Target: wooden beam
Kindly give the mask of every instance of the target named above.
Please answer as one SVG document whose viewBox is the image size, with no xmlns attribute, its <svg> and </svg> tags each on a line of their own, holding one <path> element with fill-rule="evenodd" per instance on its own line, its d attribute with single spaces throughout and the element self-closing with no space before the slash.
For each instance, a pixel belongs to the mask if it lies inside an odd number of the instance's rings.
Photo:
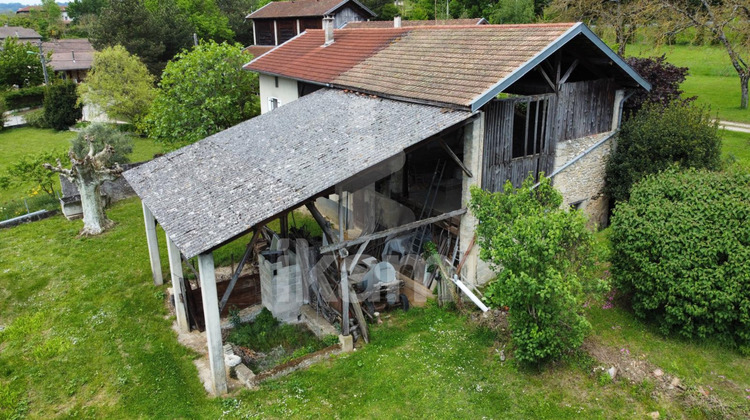
<svg viewBox="0 0 750 420">
<path fill-rule="evenodd" d="M 242 257 L 237 268 L 231 278 L 228 286 L 219 304 L 219 312 L 222 312 L 240 275 L 246 263 L 253 251 L 258 239 L 260 236 L 259 232 L 261 227 L 256 227 L 252 237 L 246 248 L 245 252 Z"/>
<path fill-rule="evenodd" d="M 560 80 L 559 85 L 561 85 L 565 83 L 579 63 L 579 59 L 575 59 Z"/>
<path fill-rule="evenodd" d="M 219 396 L 227 393 L 227 379 L 225 370 L 224 355 L 222 343 L 222 338 L 219 313 L 213 253 L 205 253 L 198 256 L 202 300 L 208 349 L 208 353 L 212 384 L 212 390 L 215 396 Z"/>
<path fill-rule="evenodd" d="M 190 325 L 187 316 L 185 297 L 185 293 L 183 281 L 183 270 L 181 257 L 179 249 L 167 235 L 167 246 L 171 277 L 173 292 L 176 319 L 179 330 L 183 332 L 190 332 Z"/>
<path fill-rule="evenodd" d="M 314 202 L 310 202 L 305 205 L 306 207 L 321 228 L 324 234 L 327 238 L 330 243 L 334 243 L 337 242 L 337 236 L 331 227 L 329 222 L 327 221 L 316 207 Z"/>
<path fill-rule="evenodd" d="M 154 285 L 159 286 L 163 284 L 163 278 L 160 259 L 158 242 L 156 230 L 156 220 L 150 210 L 145 203 L 142 203 L 147 242 L 151 268 Z"/>
<path fill-rule="evenodd" d="M 555 85 L 545 71 L 540 65 L 537 69 L 550 86 L 553 90 L 554 91 L 556 91 L 556 87 Z"/>
<path fill-rule="evenodd" d="M 419 227 L 425 225 L 448 219 L 454 217 L 462 215 L 468 210 L 464 208 L 436 216 L 397 227 L 367 235 L 360 236 L 359 238 L 330 245 L 321 247 L 320 252 L 323 253 L 335 251 L 344 248 L 361 244 L 367 241 L 383 238 L 393 234 L 399 233 L 411 230 Z"/>
<path fill-rule="evenodd" d="M 349 327 L 349 286 L 345 259 L 345 255 L 343 255 L 339 264 L 341 276 L 340 287 L 340 293 L 342 301 L 342 334 L 346 336 L 350 334 Z"/>
<path fill-rule="evenodd" d="M 449 146 L 445 142 L 442 138 L 438 141 L 441 146 L 449 155 L 460 167 L 463 171 L 469 177 L 473 177 L 473 174 L 471 172 L 457 156 Z"/>
</svg>

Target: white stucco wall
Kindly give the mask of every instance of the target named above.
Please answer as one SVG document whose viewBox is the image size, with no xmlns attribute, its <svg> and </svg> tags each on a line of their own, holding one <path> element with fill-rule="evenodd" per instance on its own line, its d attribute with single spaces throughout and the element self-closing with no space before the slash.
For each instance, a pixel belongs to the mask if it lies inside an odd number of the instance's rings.
<svg viewBox="0 0 750 420">
<path fill-rule="evenodd" d="M 262 114 L 269 111 L 269 98 L 277 98 L 279 101 L 279 106 L 283 106 L 297 99 L 298 99 L 298 89 L 296 80 L 280 77 L 278 77 L 278 87 L 276 87 L 275 77 L 273 76 L 263 74 L 259 74 L 259 82 L 261 109 Z"/>
</svg>

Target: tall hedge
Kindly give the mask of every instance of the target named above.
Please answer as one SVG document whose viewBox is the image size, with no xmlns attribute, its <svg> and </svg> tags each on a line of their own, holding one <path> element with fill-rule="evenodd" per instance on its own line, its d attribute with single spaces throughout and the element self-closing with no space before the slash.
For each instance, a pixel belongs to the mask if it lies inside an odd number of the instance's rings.
<svg viewBox="0 0 750 420">
<path fill-rule="evenodd" d="M 629 201 L 620 204 L 615 210 L 612 222 L 612 274 L 616 286 L 630 298 L 634 312 L 638 317 L 654 321 L 663 333 L 675 333 L 690 338 L 716 338 L 739 347 L 745 353 L 750 353 L 750 174 L 737 172 L 728 173 L 691 170 L 680 173 L 673 168 L 660 174 L 648 177 L 634 186 Z"/>
<path fill-rule="evenodd" d="M 631 119 L 623 123 L 617 138 L 617 147 L 611 155 L 607 164 L 605 193 L 617 203 L 628 199 L 632 185 L 647 175 L 656 173 L 677 164 L 684 168 L 708 169 L 713 170 L 719 169 L 721 162 L 720 158 L 721 140 L 719 136 L 717 123 L 712 119 L 708 110 L 681 102 L 674 102 L 665 107 L 655 104 L 647 104 Z"/>
<path fill-rule="evenodd" d="M 59 130 L 66 130 L 71 126 L 75 124 L 78 119 L 82 118 L 82 109 L 77 103 L 76 83 L 69 81 L 64 81 L 47 86 L 44 101 L 44 117 L 47 124 L 52 128 Z"/>
</svg>

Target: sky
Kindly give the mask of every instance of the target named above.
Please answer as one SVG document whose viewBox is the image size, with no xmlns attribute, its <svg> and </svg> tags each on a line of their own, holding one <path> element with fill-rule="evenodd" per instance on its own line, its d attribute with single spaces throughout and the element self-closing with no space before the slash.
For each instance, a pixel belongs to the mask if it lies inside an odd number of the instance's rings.
<svg viewBox="0 0 750 420">
<path fill-rule="evenodd" d="M 41 4 L 41 0 L 0 0 L 0 4 L 17 3 L 21 3 L 25 5 L 39 5 Z"/>
</svg>

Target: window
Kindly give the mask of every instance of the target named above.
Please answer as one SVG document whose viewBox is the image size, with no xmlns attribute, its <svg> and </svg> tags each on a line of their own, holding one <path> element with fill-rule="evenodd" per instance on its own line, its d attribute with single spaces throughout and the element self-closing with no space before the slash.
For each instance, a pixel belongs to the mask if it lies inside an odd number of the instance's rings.
<svg viewBox="0 0 750 420">
<path fill-rule="evenodd" d="M 514 104 L 512 158 L 520 158 L 537 155 L 544 151 L 548 109 L 548 99 L 536 99 L 538 100 L 520 101 Z"/>
<path fill-rule="evenodd" d="M 273 110 L 279 107 L 281 104 L 278 98 L 273 97 L 269 97 L 268 102 L 269 100 L 269 111 Z"/>
</svg>

